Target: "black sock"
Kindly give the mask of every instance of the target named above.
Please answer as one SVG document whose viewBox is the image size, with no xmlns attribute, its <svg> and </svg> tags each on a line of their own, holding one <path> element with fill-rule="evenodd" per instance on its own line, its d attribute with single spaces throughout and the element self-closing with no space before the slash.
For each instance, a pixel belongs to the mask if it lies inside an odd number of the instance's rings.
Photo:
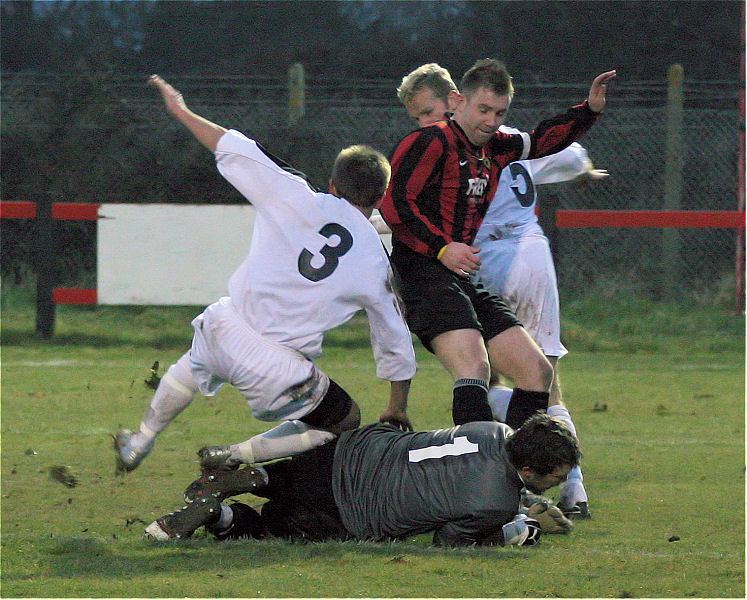
<svg viewBox="0 0 747 600">
<path fill-rule="evenodd" d="M 514 429 L 519 428 L 526 420 L 538 411 L 546 411 L 548 406 L 549 396 L 549 392 L 528 391 L 515 387 L 508 406 L 505 423 Z"/>
<path fill-rule="evenodd" d="M 492 412 L 487 400 L 487 382 L 477 379 L 459 379 L 454 383 L 452 414 L 454 424 L 459 425 L 470 422 L 477 421 L 493 421 Z"/>
<path fill-rule="evenodd" d="M 215 536 L 218 540 L 235 539 L 246 537 L 260 539 L 266 536 L 267 532 L 262 518 L 258 512 L 247 505 L 237 502 L 230 505 L 233 515 L 233 519 L 228 528 L 220 531 L 209 529 Z"/>
</svg>

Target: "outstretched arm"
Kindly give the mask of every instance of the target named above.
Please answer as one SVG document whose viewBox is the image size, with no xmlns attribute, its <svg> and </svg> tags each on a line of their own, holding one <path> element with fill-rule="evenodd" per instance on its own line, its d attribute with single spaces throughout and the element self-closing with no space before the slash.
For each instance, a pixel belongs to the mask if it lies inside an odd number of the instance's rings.
<svg viewBox="0 0 747 600">
<path fill-rule="evenodd" d="M 167 111 L 189 129 L 199 142 L 211 151 L 215 152 L 218 141 L 227 130 L 220 126 L 207 120 L 191 111 L 184 101 L 182 94 L 158 75 L 151 75 L 147 83 L 157 89 L 163 98 Z"/>
<path fill-rule="evenodd" d="M 604 179 L 610 175 L 605 169 L 596 169 L 586 151 L 579 143 L 573 143 L 567 148 L 557 153 L 531 161 L 532 173 L 532 178 L 535 185 L 542 185 L 569 181 L 580 182 L 595 181 Z"/>
<path fill-rule="evenodd" d="M 607 89 L 610 81 L 616 77 L 616 70 L 611 70 L 597 76 L 592 83 L 587 100 L 564 113 L 540 122 L 531 134 L 522 133 L 510 135 L 500 131 L 490 140 L 490 152 L 498 164 L 503 167 L 516 160 L 541 158 L 561 151 L 583 135 L 599 117 L 605 105 Z"/>
</svg>

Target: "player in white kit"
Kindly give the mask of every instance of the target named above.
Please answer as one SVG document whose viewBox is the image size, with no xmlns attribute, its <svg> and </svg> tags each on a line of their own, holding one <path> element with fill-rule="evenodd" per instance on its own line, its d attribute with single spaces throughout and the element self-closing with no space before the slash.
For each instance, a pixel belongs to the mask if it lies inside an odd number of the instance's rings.
<svg viewBox="0 0 747 600">
<path fill-rule="evenodd" d="M 600 179 L 607 176 L 606 171 L 594 168 L 585 149 L 579 143 L 574 143 L 566 149 L 556 154 L 539 159 L 516 161 L 501 173 L 498 187 L 475 239 L 475 245 L 481 248 L 479 277 L 485 286 L 503 297 L 556 369 L 558 359 L 568 353 L 560 340 L 560 324 L 557 279 L 548 240 L 539 224 L 536 211 L 536 186 L 585 178 Z M 551 389 L 550 406 L 562 399 L 557 372 Z M 500 130 L 510 133 L 519 133 L 517 129 L 501 125 Z"/>
<path fill-rule="evenodd" d="M 575 427 L 563 402 L 557 363 L 567 352 L 560 339 L 559 299 L 556 273 L 548 240 L 539 224 L 536 212 L 536 185 L 571 181 L 579 178 L 600 179 L 607 175 L 606 171 L 594 169 L 586 151 L 580 144 L 575 143 L 557 154 L 534 160 L 516 161 L 502 172 L 496 192 L 473 244 L 480 248 L 481 265 L 478 276 L 485 286 L 504 298 L 553 366 L 554 374 L 547 414 L 563 419 L 575 435 Z M 576 466 L 561 489 L 560 507 L 567 512 L 578 510 L 578 517 L 588 517 L 588 501 L 580 468 Z M 504 416 L 513 390 L 495 384 L 489 391 L 489 401 L 495 417 L 500 421 Z M 519 132 L 513 128 L 501 126 L 508 133 Z"/>
<path fill-rule="evenodd" d="M 585 149 L 577 142 L 562 151 L 543 158 L 513 162 L 501 172 L 498 186 L 473 243 L 480 251 L 478 255 L 481 263 L 477 278 L 491 291 L 501 296 L 552 364 L 554 371 L 547 414 L 562 419 L 575 435 L 575 427 L 563 402 L 557 371 L 557 361 L 568 352 L 560 340 L 559 302 L 556 275 L 548 239 L 539 225 L 536 213 L 536 185 L 562 182 L 585 178 L 596 180 L 607 176 L 607 171 L 595 169 Z M 457 89 L 447 70 L 433 62 L 420 67 L 404 77 L 398 91 L 398 97 L 421 128 L 446 117 L 451 110 L 450 102 Z M 575 467 L 562 487 L 560 506 L 574 516 L 587 517 L 589 513 L 586 493 L 580 468 Z M 488 393 L 488 400 L 495 419 L 504 422 L 512 390 L 500 385 L 492 385 Z M 516 129 L 502 125 L 499 129 L 507 133 L 521 133 Z M 380 231 L 384 231 L 384 224 L 375 217 L 374 222 Z"/>
<path fill-rule="evenodd" d="M 204 395 L 214 395 L 225 382 L 235 386 L 247 400 L 255 417 L 263 421 L 286 421 L 272 430 L 235 445 L 206 447 L 199 451 L 203 468 L 229 467 L 292 455 L 324 443 L 343 431 L 360 425 L 360 409 L 347 393 L 318 368 L 313 360 L 322 354 L 323 333 L 348 321 L 359 310 L 367 311 L 378 377 L 391 381 L 390 403 L 380 419 L 412 430 L 405 410 L 409 384 L 417 369 L 410 335 L 393 292 L 389 260 L 377 234 L 368 219 L 387 188 L 390 170 L 385 157 L 371 148 L 357 145 L 343 150 L 335 161 L 328 194 L 315 191 L 304 178 L 285 169 L 253 140 L 204 119 L 188 109 L 180 93 L 158 76 L 152 76 L 149 83 L 159 90 L 168 111 L 193 133 L 199 142 L 214 152 L 218 170 L 257 210 L 249 253 L 228 282 L 229 295 L 209 306 L 192 323 L 194 330 L 192 346 L 164 375 L 137 433 L 122 429 L 114 439 L 119 472 L 135 469 L 153 446 L 157 435 L 190 403 L 198 390 Z"/>
</svg>

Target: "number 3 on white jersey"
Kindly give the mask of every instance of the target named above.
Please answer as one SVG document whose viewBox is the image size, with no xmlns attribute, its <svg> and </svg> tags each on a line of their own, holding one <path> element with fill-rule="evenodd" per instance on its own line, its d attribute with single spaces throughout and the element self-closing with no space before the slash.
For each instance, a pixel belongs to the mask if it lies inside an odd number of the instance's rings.
<svg viewBox="0 0 747 600">
<path fill-rule="evenodd" d="M 478 444 L 470 442 L 466 436 L 455 437 L 453 442 L 438 446 L 430 446 L 419 449 L 409 451 L 408 456 L 410 462 L 419 462 L 423 460 L 434 458 L 442 458 L 446 456 L 456 456 L 478 452 Z"/>
<path fill-rule="evenodd" d="M 327 244 L 321 248 L 320 253 L 325 259 L 321 267 L 316 268 L 310 264 L 314 254 L 304 247 L 298 258 L 298 269 L 300 274 L 307 279 L 313 282 L 317 282 L 331 275 L 337 267 L 339 263 L 339 258 L 348 252 L 351 248 L 353 244 L 353 238 L 350 232 L 344 227 L 337 223 L 328 223 L 321 228 L 318 233 L 323 236 L 329 239 L 336 235 L 340 241 L 334 246 Z"/>
</svg>

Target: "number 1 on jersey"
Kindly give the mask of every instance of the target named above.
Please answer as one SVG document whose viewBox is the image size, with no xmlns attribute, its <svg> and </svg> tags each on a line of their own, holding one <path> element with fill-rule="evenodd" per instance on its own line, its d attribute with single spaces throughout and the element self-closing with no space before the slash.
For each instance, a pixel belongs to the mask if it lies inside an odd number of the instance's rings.
<svg viewBox="0 0 747 600">
<path fill-rule="evenodd" d="M 428 459 L 442 458 L 446 456 L 456 456 L 479 452 L 479 445 L 469 441 L 466 436 L 455 437 L 452 443 L 436 446 L 430 446 L 409 451 L 408 456 L 409 462 L 418 462 Z"/>
</svg>

